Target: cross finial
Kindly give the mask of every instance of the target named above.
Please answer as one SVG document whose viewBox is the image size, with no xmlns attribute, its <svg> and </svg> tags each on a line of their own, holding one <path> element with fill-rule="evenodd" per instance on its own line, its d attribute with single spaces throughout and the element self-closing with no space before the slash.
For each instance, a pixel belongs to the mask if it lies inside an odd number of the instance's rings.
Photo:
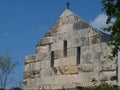
<svg viewBox="0 0 120 90">
<path fill-rule="evenodd" d="M 71 3 L 69 2 L 68 1 L 65 5 L 67 6 L 67 8 L 68 10 Z"/>
</svg>

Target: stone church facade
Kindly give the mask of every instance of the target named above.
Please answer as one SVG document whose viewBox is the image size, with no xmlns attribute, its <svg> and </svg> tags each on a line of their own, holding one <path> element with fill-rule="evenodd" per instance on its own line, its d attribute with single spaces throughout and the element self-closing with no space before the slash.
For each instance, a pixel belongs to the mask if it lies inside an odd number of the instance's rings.
<svg viewBox="0 0 120 90">
<path fill-rule="evenodd" d="M 26 57 L 25 58 L 24 80 L 24 90 L 55 90 L 65 88 L 70 88 L 72 89 L 78 87 L 84 87 L 93 86 L 93 84 L 92 80 L 97 80 L 99 84 L 101 82 L 99 81 L 104 81 L 108 83 L 113 85 L 117 85 L 117 66 L 116 61 L 117 63 L 117 58 L 114 60 L 108 60 L 108 56 L 112 53 L 111 52 L 110 46 L 109 48 L 106 43 L 109 39 L 109 35 L 97 30 L 83 20 L 77 15 L 68 9 L 66 9 L 59 18 L 58 20 L 50 29 L 36 46 L 36 52 L 34 55 L 30 55 Z"/>
</svg>

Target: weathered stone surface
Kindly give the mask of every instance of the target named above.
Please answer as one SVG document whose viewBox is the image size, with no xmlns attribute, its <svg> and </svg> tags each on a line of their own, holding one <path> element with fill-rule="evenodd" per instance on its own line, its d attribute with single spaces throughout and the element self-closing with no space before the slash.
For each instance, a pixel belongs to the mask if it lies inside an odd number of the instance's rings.
<svg viewBox="0 0 120 90">
<path fill-rule="evenodd" d="M 62 42 L 54 43 L 53 43 L 51 47 L 51 51 L 61 50 L 63 47 L 63 40 Z"/>
<path fill-rule="evenodd" d="M 84 87 L 93 85 L 93 83 L 91 82 L 94 77 L 99 83 L 101 79 L 113 85 L 116 81 L 117 83 L 116 75 L 117 68 L 116 61 L 116 57 L 114 61 L 109 61 L 108 57 L 111 53 L 111 48 L 106 44 L 104 39 L 107 34 L 101 32 L 97 30 L 90 25 L 88 24 L 78 16 L 69 10 L 65 10 L 65 11 L 60 17 L 57 22 L 53 25 L 36 47 L 36 51 L 35 55 L 27 56 L 25 59 L 25 67 L 24 72 L 25 70 L 24 77 L 24 90 L 53 90 L 65 88 L 75 88 L 79 86 Z M 66 41 L 66 45 L 65 46 L 64 41 Z M 65 56 L 65 52 L 67 53 Z"/>
<path fill-rule="evenodd" d="M 51 68 L 47 68 L 45 69 L 41 69 L 40 73 L 41 71 L 41 78 L 51 76 L 52 74 Z"/>
<path fill-rule="evenodd" d="M 54 52 L 54 59 L 57 59 L 61 58 L 62 54 L 61 50 L 57 50 L 55 51 Z"/>
<path fill-rule="evenodd" d="M 49 60 L 44 60 L 40 62 L 40 67 L 41 69 L 50 68 L 52 66 L 50 65 L 51 61 Z"/>
<path fill-rule="evenodd" d="M 102 61 L 101 64 L 101 70 L 104 71 L 111 71 L 116 70 L 117 66 L 116 68 L 116 61 L 109 60 L 109 62 L 107 59 L 106 61 Z"/>
<path fill-rule="evenodd" d="M 66 31 L 65 33 L 65 29 L 63 33 L 63 31 L 59 31 L 59 33 L 55 33 L 54 38 L 54 42 L 58 43 L 64 40 L 68 40 L 72 38 L 71 36 L 73 35 L 70 31 L 68 32 Z"/>
<path fill-rule="evenodd" d="M 101 52 L 96 52 L 95 55 L 94 59 L 99 60 L 101 59 Z"/>
<path fill-rule="evenodd" d="M 50 58 L 50 53 L 37 53 L 36 55 L 36 59 L 37 61 L 40 60 L 49 60 Z"/>
<path fill-rule="evenodd" d="M 49 43 L 53 43 L 53 37 L 52 36 L 50 37 L 45 37 L 41 40 L 40 45 L 47 45 Z"/>
<path fill-rule="evenodd" d="M 89 64 L 83 64 L 79 66 L 79 70 L 83 72 L 93 72 L 95 67 L 94 64 L 87 63 Z"/>
<path fill-rule="evenodd" d="M 33 64 L 35 65 L 35 69 L 33 70 L 40 70 L 41 62 L 39 61 L 37 61 Z"/>
<path fill-rule="evenodd" d="M 25 59 L 25 64 L 26 64 L 35 60 L 36 58 L 36 56 L 34 55 L 28 55 L 30 56 L 26 56 Z"/>
<path fill-rule="evenodd" d="M 76 56 L 73 56 L 65 58 L 55 59 L 54 63 L 54 67 L 60 67 L 68 65 L 76 65 L 77 61 L 76 63 Z"/>
<path fill-rule="evenodd" d="M 88 28 L 90 25 L 86 23 L 81 21 L 82 22 L 78 22 L 73 25 L 73 30 L 78 30 Z"/>
<path fill-rule="evenodd" d="M 24 77 L 25 79 L 30 78 L 34 77 L 33 76 L 33 71 L 28 71 L 24 73 Z"/>
<path fill-rule="evenodd" d="M 65 66 L 65 68 L 64 73 L 67 74 L 77 74 L 78 72 L 78 67 L 76 66 Z"/>
<path fill-rule="evenodd" d="M 67 50 L 67 54 L 68 58 L 72 56 L 73 56 L 73 57 L 77 55 L 77 51 L 76 53 L 77 49 L 76 47 L 74 48 L 68 48 Z"/>
<path fill-rule="evenodd" d="M 58 67 L 54 67 L 53 70 L 53 74 L 56 75 L 60 75 L 73 74 L 77 74 L 78 73 L 78 69 L 76 65 L 73 66 L 69 65 L 68 66 Z"/>
<path fill-rule="evenodd" d="M 45 46 L 37 46 L 36 48 L 36 52 L 39 53 L 47 53 L 48 51 L 48 45 L 43 45 Z"/>
<path fill-rule="evenodd" d="M 112 71 L 108 71 L 106 72 L 102 72 L 100 75 L 100 79 L 103 81 L 112 80 L 113 77 L 117 77 L 116 75 L 116 71 L 110 72 Z M 116 79 L 117 79 L 118 78 L 116 78 Z"/>
<path fill-rule="evenodd" d="M 25 73 L 27 71 L 29 71 L 29 66 L 30 68 L 29 64 L 26 64 L 24 68 Z"/>
<path fill-rule="evenodd" d="M 102 38 L 101 39 L 101 35 L 99 33 L 98 35 L 94 35 L 92 38 L 92 44 L 100 43 Z"/>
</svg>

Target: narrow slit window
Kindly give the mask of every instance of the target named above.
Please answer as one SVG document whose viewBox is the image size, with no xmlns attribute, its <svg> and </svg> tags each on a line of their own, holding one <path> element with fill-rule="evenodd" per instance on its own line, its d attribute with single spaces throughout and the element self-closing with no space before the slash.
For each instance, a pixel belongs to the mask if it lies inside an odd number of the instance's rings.
<svg viewBox="0 0 120 90">
<path fill-rule="evenodd" d="M 64 57 L 67 57 L 67 41 L 64 41 L 64 50 L 63 51 Z"/>
<path fill-rule="evenodd" d="M 81 64 L 80 63 L 80 59 L 81 53 L 81 48 L 79 47 L 77 47 L 77 65 Z"/>
<path fill-rule="evenodd" d="M 51 52 L 51 43 L 49 43 L 48 46 L 48 52 Z"/>
<path fill-rule="evenodd" d="M 51 67 L 54 67 L 54 51 L 52 51 L 51 54 Z"/>
</svg>

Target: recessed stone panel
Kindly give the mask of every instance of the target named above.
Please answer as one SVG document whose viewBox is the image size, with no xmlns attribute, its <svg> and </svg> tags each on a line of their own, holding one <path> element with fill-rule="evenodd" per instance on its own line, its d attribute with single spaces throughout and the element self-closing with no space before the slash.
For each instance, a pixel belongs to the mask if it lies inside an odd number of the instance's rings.
<svg viewBox="0 0 120 90">
<path fill-rule="evenodd" d="M 76 64 L 77 59 L 76 61 L 76 56 L 72 56 L 70 57 L 58 59 L 57 58 L 54 62 L 54 67 L 59 67 L 67 65 L 76 65 L 77 63 Z"/>
</svg>

